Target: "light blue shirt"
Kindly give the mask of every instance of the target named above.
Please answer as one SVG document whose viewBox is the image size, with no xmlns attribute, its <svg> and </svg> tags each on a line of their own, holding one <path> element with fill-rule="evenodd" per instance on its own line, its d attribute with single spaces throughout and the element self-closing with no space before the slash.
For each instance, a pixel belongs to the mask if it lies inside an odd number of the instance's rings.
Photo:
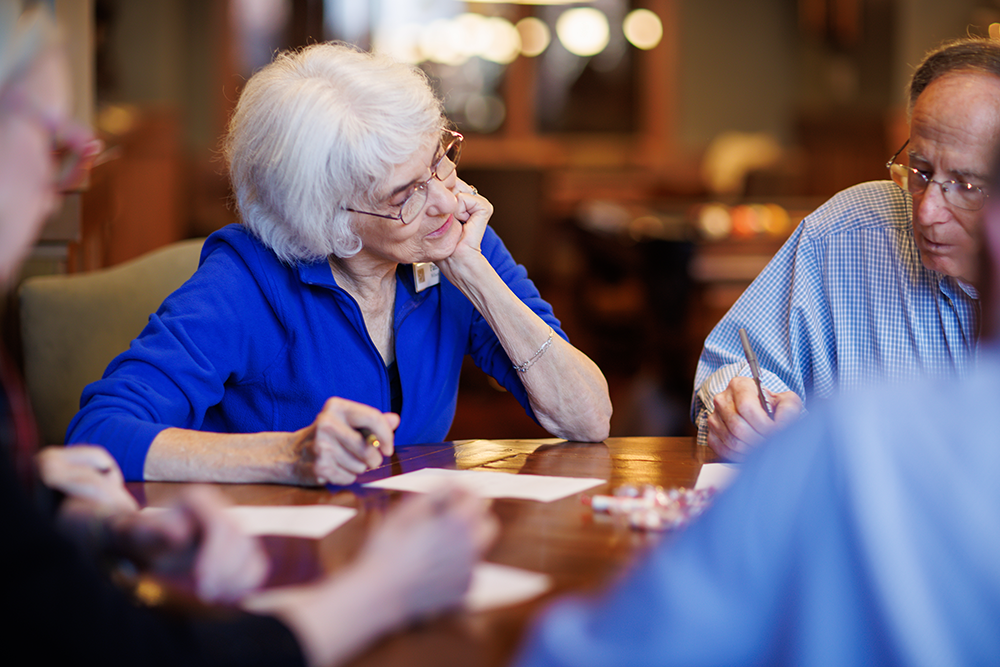
<svg viewBox="0 0 1000 667">
<path fill-rule="evenodd" d="M 538 624 L 517 663 L 521 667 L 630 667 L 638 665 L 793 665 L 800 667 L 859 665 L 1000 665 L 1000 454 L 1000 436 L 992 419 L 1000 402 L 1000 360 L 994 350 L 982 353 L 982 367 L 961 380 L 912 381 L 882 390 L 871 388 L 837 399 L 837 406 L 821 406 L 751 454 L 733 485 L 685 532 L 670 537 L 604 595 L 560 601 Z"/>
<path fill-rule="evenodd" d="M 966 374 L 974 364 L 979 328 L 979 297 L 974 287 L 924 267 L 912 235 L 912 199 L 890 181 L 860 184 L 841 192 L 803 220 L 793 234 L 707 338 L 697 368 L 691 416 L 699 427 L 699 441 L 704 444 L 706 419 L 715 394 L 725 389 L 735 375 L 750 376 L 737 330 L 745 326 L 761 367 L 763 384 L 773 392 L 795 391 L 807 404 L 810 399 L 831 396 L 835 391 L 867 385 L 878 379 L 904 379 L 924 375 Z"/>
</svg>

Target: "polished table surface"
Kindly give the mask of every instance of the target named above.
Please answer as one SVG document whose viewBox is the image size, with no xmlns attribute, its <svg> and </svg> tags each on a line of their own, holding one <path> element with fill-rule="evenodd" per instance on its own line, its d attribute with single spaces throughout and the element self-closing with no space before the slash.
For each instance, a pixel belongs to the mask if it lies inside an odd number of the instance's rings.
<svg viewBox="0 0 1000 667">
<path fill-rule="evenodd" d="M 501 532 L 485 560 L 551 575 L 554 588 L 544 596 L 513 607 L 478 613 L 454 612 L 385 637 L 350 664 L 361 665 L 440 666 L 457 665 L 505 665 L 510 661 L 532 617 L 560 594 L 593 590 L 610 581 L 630 561 L 663 538 L 662 534 L 632 530 L 619 519 L 594 514 L 581 500 L 582 494 L 609 493 L 619 486 L 652 484 L 667 487 L 693 487 L 704 458 L 692 437 L 634 437 L 609 439 L 602 443 L 575 443 L 558 440 L 481 440 L 402 447 L 380 467 L 363 475 L 355 485 L 330 489 L 312 489 L 272 485 L 217 485 L 233 503 L 249 505 L 299 505 L 330 504 L 357 508 L 359 515 L 320 541 L 272 536 L 264 538 L 274 569 L 268 585 L 299 583 L 340 568 L 354 556 L 370 527 L 405 494 L 394 491 L 362 488 L 359 484 L 427 467 L 607 479 L 606 484 L 552 503 L 507 499 L 492 500 L 492 509 L 501 522 Z M 182 485 L 166 483 L 129 484 L 142 504 L 164 505 Z"/>
</svg>

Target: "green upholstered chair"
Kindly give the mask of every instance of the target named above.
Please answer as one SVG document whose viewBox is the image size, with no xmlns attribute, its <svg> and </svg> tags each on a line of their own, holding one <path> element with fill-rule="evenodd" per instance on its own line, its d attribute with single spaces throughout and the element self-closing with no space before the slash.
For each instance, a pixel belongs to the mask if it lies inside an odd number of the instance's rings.
<svg viewBox="0 0 1000 667">
<path fill-rule="evenodd" d="M 88 273 L 35 277 L 25 280 L 20 289 L 20 312 L 26 382 L 43 440 L 47 444 L 63 444 L 68 424 L 79 408 L 80 396 L 85 385 L 101 378 L 110 361 L 129 346 L 165 298 L 191 276 L 197 268 L 203 238 L 174 243 L 117 266 Z"/>
</svg>

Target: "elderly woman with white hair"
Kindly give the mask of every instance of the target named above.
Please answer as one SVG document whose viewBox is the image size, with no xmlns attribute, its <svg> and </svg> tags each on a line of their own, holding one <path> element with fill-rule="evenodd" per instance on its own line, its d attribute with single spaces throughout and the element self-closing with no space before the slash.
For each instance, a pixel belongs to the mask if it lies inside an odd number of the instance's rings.
<svg viewBox="0 0 1000 667">
<path fill-rule="evenodd" d="M 548 432 L 567 440 L 600 441 L 608 435 L 611 406 L 605 379 L 594 363 L 567 341 L 550 307 L 487 224 L 494 207 L 455 173 L 464 137 L 447 128 L 442 108 L 421 71 L 348 46 L 328 43 L 282 54 L 247 81 L 232 119 L 225 149 L 242 225 L 231 225 L 208 237 L 197 274 L 166 300 L 131 348 L 112 362 L 103 379 L 86 388 L 67 441 L 103 444 L 115 455 L 128 479 L 343 484 L 376 465 L 399 444 L 437 442 L 446 438 L 456 407 L 459 374 L 465 354 L 507 389 Z"/>
</svg>

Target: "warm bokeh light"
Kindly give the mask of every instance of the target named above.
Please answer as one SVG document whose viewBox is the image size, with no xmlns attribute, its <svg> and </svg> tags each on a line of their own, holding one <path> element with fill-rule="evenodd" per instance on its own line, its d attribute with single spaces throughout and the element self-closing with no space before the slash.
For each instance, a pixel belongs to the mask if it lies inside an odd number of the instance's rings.
<svg viewBox="0 0 1000 667">
<path fill-rule="evenodd" d="M 539 19 L 534 17 L 526 17 L 518 22 L 516 25 L 521 41 L 521 50 L 522 54 L 528 57 L 535 57 L 543 53 L 550 43 L 551 37 L 550 31 L 546 23 Z"/>
<path fill-rule="evenodd" d="M 478 93 L 470 96 L 465 105 L 464 109 L 467 125 L 478 132 L 487 133 L 497 130 L 503 123 L 506 111 L 503 101 L 495 95 L 483 95 Z"/>
<path fill-rule="evenodd" d="M 474 13 L 463 13 L 455 18 L 454 22 L 457 26 L 457 34 L 461 42 L 460 48 L 465 55 L 467 59 L 476 55 L 480 55 L 485 45 L 490 41 L 492 34 L 492 27 L 488 18 L 480 14 Z"/>
<path fill-rule="evenodd" d="M 408 24 L 377 32 L 373 45 L 376 50 L 386 54 L 401 62 L 412 64 L 417 64 L 423 59 L 420 44 L 420 30 L 419 26 Z"/>
<path fill-rule="evenodd" d="M 994 39 L 1000 40 L 1000 23 L 991 23 L 989 26 L 989 38 Z"/>
<path fill-rule="evenodd" d="M 501 64 L 507 64 L 513 61 L 521 51 L 521 40 L 519 32 L 512 23 L 501 17 L 493 17 L 488 19 L 489 25 L 489 41 L 484 45 L 479 54 L 485 59 Z"/>
<path fill-rule="evenodd" d="M 608 44 L 610 35 L 608 21 L 604 13 L 595 8 L 573 8 L 562 13 L 556 24 L 556 31 L 560 41 L 567 50 L 577 56 L 592 56 L 601 52 Z"/>
<path fill-rule="evenodd" d="M 588 0 L 465 0 L 467 4 L 510 4 L 533 5 L 553 5 L 578 4 L 582 1 L 585 2 Z"/>
<path fill-rule="evenodd" d="M 460 65 L 468 59 L 468 55 L 464 53 L 461 47 L 464 43 L 461 27 L 455 20 L 440 19 L 432 22 L 421 29 L 419 42 L 420 50 L 424 60 L 451 65 Z"/>
<path fill-rule="evenodd" d="M 623 30 L 626 37 L 631 44 L 640 49 L 647 50 L 654 48 L 660 43 L 663 35 L 663 26 L 658 16 L 652 11 L 645 9 L 635 9 L 625 17 L 623 24 Z"/>
</svg>

